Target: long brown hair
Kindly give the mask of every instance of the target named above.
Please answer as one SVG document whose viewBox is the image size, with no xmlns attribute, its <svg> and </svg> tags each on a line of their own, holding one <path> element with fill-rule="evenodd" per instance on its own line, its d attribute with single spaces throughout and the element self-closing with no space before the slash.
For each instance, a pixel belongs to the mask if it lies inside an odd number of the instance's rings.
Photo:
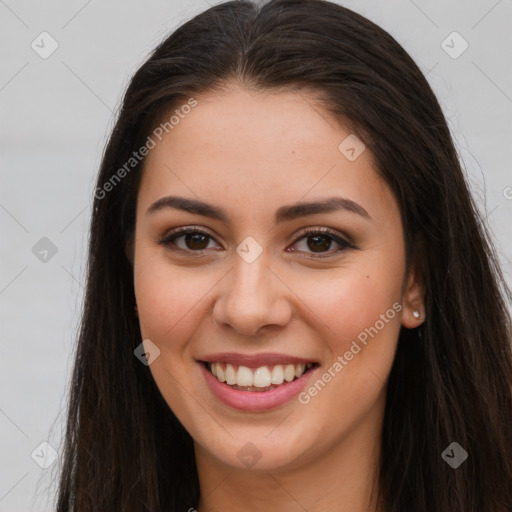
<svg viewBox="0 0 512 512">
<path fill-rule="evenodd" d="M 231 1 L 212 7 L 181 26 L 156 48 L 130 81 L 98 175 L 91 222 L 85 299 L 69 397 L 67 425 L 56 512 L 124 511 L 184 511 L 197 506 L 200 493 L 191 438 L 165 403 L 148 369 L 133 355 L 142 338 L 134 309 L 133 270 L 124 250 L 134 230 L 135 206 L 143 160 L 105 190 L 104 186 L 144 143 L 158 119 L 172 107 L 233 81 L 255 90 L 279 88 L 316 91 L 324 110 L 350 127 L 374 154 L 380 174 L 396 196 L 402 216 L 408 264 L 418 264 L 426 289 L 425 303 L 426 319 L 420 329 L 401 329 L 396 357 L 389 379 L 383 427 L 379 490 L 388 512 L 499 512 L 512 509 L 512 386 L 511 321 L 504 298 L 508 292 L 486 226 L 473 200 L 441 109 L 424 76 L 406 52 L 387 32 L 351 10 L 323 0 L 274 0 L 260 5 L 249 1 Z M 442 453 L 454 441 L 467 451 L 468 459 L 455 470 L 443 460 Z"/>
</svg>

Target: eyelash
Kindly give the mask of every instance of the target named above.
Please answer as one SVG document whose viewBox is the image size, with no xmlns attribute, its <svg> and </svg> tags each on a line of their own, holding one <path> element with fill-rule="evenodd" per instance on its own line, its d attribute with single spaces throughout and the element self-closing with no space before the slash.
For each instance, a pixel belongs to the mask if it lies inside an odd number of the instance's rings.
<svg viewBox="0 0 512 512">
<path fill-rule="evenodd" d="M 347 249 L 359 250 L 356 246 L 340 236 L 337 232 L 327 228 L 305 228 L 298 236 L 294 244 L 302 240 L 315 235 L 326 236 L 341 246 L 334 251 L 319 253 L 310 252 L 305 254 L 314 255 L 309 257 L 314 259 L 331 257 Z M 172 247 L 172 242 L 184 235 L 189 234 L 199 234 L 214 239 L 214 237 L 205 231 L 191 227 L 186 228 L 180 228 L 168 234 L 157 243 L 173 251 L 178 252 L 196 253 L 197 255 L 201 255 L 209 249 L 196 250 L 188 249 L 183 249 L 176 247 Z M 305 252 L 295 250 L 291 252 Z"/>
</svg>

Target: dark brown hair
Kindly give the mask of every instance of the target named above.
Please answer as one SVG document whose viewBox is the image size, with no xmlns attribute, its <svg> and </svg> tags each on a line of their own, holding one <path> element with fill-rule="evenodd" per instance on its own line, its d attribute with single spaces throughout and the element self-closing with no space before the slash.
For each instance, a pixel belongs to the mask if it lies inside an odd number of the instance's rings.
<svg viewBox="0 0 512 512">
<path fill-rule="evenodd" d="M 383 427 L 379 490 L 388 512 L 500 512 L 512 509 L 512 377 L 511 322 L 504 298 L 507 291 L 485 224 L 473 201 L 441 108 L 421 71 L 403 49 L 387 32 L 353 11 L 323 0 L 274 0 L 260 5 L 247 1 L 230 1 L 211 8 L 184 24 L 157 47 L 130 82 L 100 167 L 91 220 L 85 301 L 69 397 L 69 409 L 56 512 L 183 511 L 198 505 L 199 491 L 192 440 L 163 399 L 148 369 L 132 353 L 142 340 L 134 308 L 133 270 L 124 250 L 133 232 L 138 185 L 143 163 L 136 165 L 106 193 L 97 193 L 143 144 L 162 115 L 190 98 L 235 82 L 256 91 L 280 89 L 316 91 L 325 112 L 351 127 L 373 154 L 380 174 L 394 193 L 401 210 L 408 264 L 416 264 L 425 284 L 426 321 L 419 329 L 402 329 L 389 381 Z M 453 470 L 440 455 L 454 440 L 469 453 L 468 460 Z"/>
</svg>

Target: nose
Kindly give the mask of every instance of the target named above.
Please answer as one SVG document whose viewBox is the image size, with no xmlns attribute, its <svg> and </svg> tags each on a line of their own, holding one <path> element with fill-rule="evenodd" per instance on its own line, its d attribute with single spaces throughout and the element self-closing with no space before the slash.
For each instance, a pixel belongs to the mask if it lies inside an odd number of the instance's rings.
<svg viewBox="0 0 512 512">
<path fill-rule="evenodd" d="M 216 324 L 225 327 L 230 327 L 242 335 L 252 336 L 285 326 L 290 320 L 292 313 L 291 292 L 277 273 L 270 268 L 264 253 L 251 264 L 236 256 L 234 266 L 222 281 L 222 285 L 213 308 L 212 315 Z"/>
</svg>

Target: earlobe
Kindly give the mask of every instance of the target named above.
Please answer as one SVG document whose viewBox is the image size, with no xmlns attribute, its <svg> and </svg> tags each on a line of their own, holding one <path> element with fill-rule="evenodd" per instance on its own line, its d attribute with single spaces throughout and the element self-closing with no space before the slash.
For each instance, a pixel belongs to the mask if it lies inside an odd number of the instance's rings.
<svg viewBox="0 0 512 512">
<path fill-rule="evenodd" d="M 402 315 L 402 325 L 407 328 L 416 328 L 424 322 L 426 314 L 424 302 L 425 292 L 425 288 L 421 273 L 416 262 L 410 270 L 407 282 L 402 299 L 403 310 Z"/>
</svg>

